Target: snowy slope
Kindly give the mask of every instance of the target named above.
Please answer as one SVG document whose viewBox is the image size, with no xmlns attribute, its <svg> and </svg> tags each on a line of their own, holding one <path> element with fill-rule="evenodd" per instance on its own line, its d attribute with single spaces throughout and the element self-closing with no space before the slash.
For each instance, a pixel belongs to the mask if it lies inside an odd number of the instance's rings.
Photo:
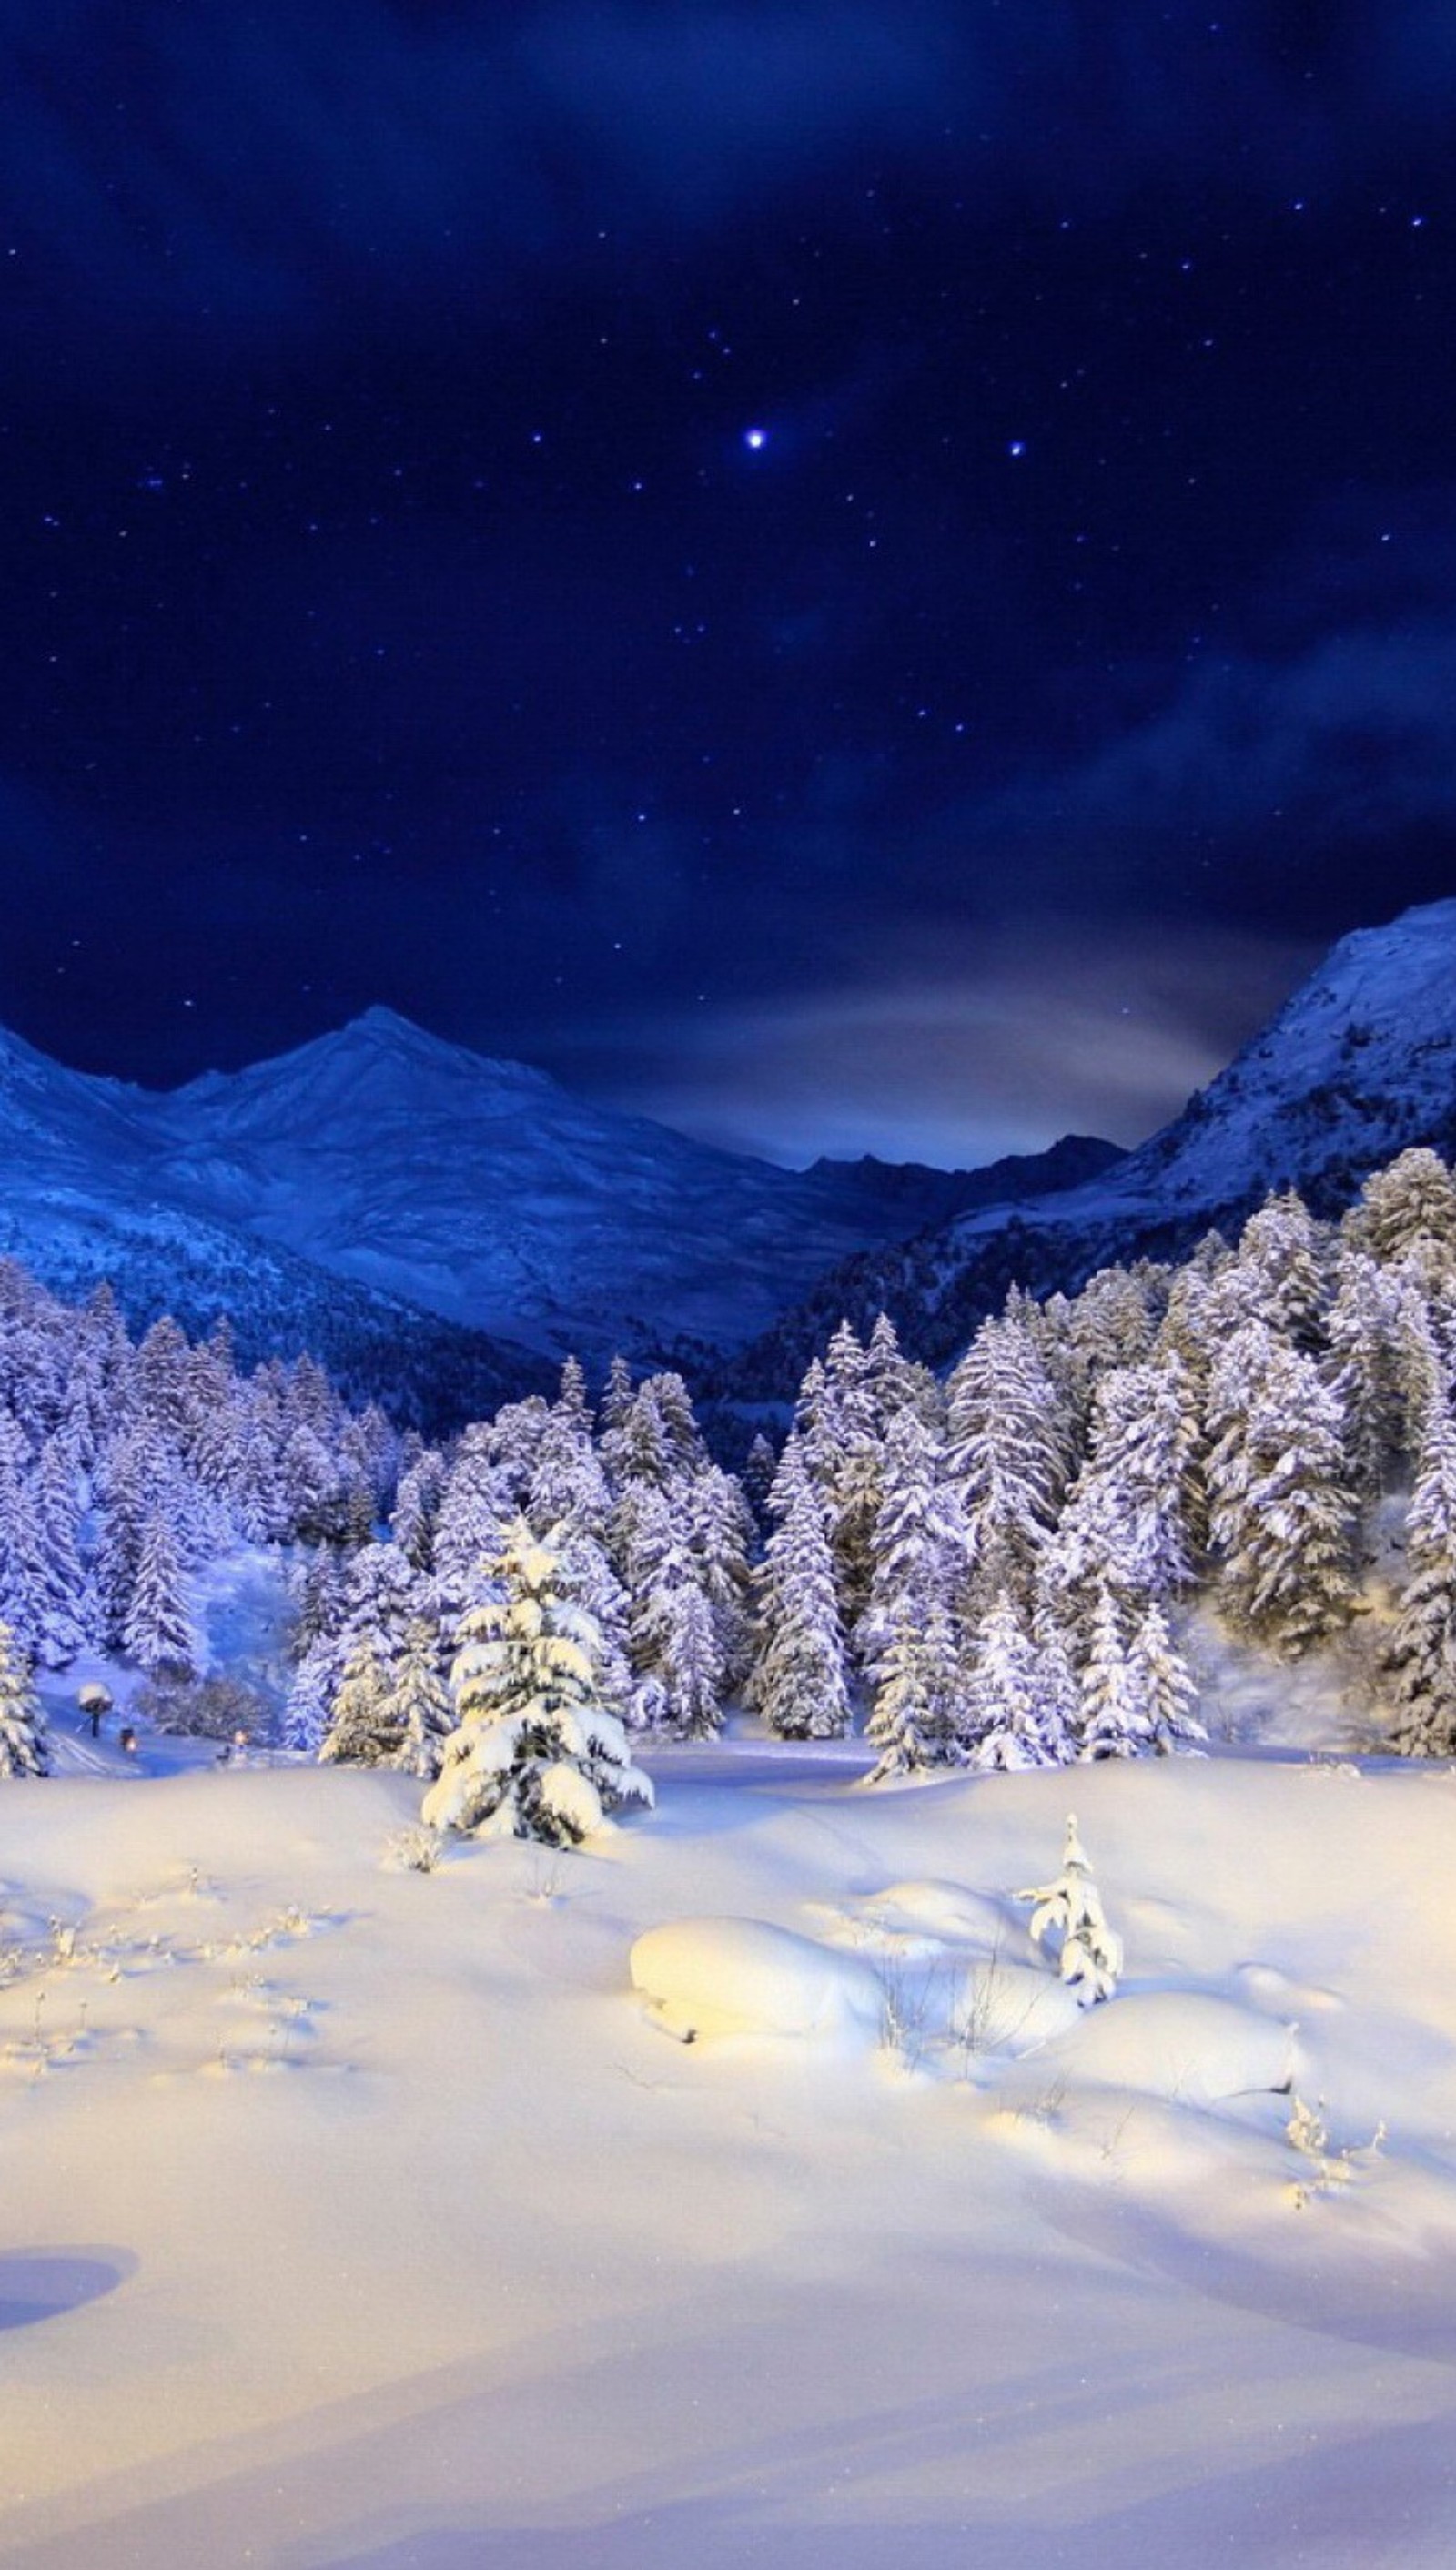
<svg viewBox="0 0 1456 2570">
<path fill-rule="evenodd" d="M 1341 940 L 1279 1014 L 1176 1120 L 1119 1166 L 1110 1192 L 1123 1205 L 1210 1207 L 1293 1183 L 1317 1202 L 1348 1201 L 1351 1180 L 1417 1141 L 1449 1153 L 1456 1144 L 1456 899 L 1411 909 L 1385 928 L 1359 931 Z"/>
<path fill-rule="evenodd" d="M 760 1330 L 825 1267 L 854 1249 L 902 1236 L 944 1209 L 946 1184 L 984 1193 L 974 1178 L 828 1166 L 800 1174 L 707 1147 L 653 1123 L 590 1106 L 532 1068 L 490 1061 L 432 1037 L 385 1009 L 375 1009 L 343 1029 L 281 1058 L 161 1094 L 63 1070 L 14 1038 L 0 1038 L 0 1241 L 58 1287 L 109 1272 L 134 1318 L 152 1316 L 152 1271 L 177 1267 L 192 1284 L 189 1318 L 248 1299 L 240 1270 L 255 1269 L 253 1298 L 276 1313 L 312 1278 L 315 1303 L 337 1289 L 362 1325 L 370 1313 L 399 1332 L 470 1330 L 553 1353 L 670 1352 L 683 1339 L 729 1345 Z M 278 1346 L 298 1339 L 292 1325 L 274 1330 Z M 469 1371 L 465 1342 L 454 1372 Z"/>
<path fill-rule="evenodd" d="M 1294 1184 L 1322 1216 L 1342 1210 L 1366 1173 L 1414 1143 L 1456 1152 L 1456 899 L 1412 909 L 1384 928 L 1357 932 L 1340 941 L 1285 1007 L 1173 1121 L 1136 1150 L 1085 1182 L 1053 1193 L 972 1209 L 906 1247 L 864 1253 L 821 1278 L 803 1306 L 785 1315 L 725 1374 L 722 1387 L 740 1398 L 788 1397 L 807 1361 L 842 1314 L 862 1325 L 881 1307 L 891 1312 L 909 1349 L 938 1362 L 955 1353 L 1014 1282 L 1036 1291 L 1076 1288 L 1102 1264 L 1183 1253 L 1210 1226 L 1233 1230 L 1270 1190 Z"/>
<path fill-rule="evenodd" d="M 428 1877 L 389 1867 L 385 1851 L 418 1800 L 405 1779 L 330 1769 L 0 1787 L 0 2143 L 6 2175 L 0 2313 L 5 2378 L 0 2557 L 30 2570 L 1051 2570 L 1049 2565 L 1443 2570 L 1456 2548 L 1449 2420 L 1456 2263 L 1456 2021 L 1449 1964 L 1450 1773 L 1213 1759 L 1095 1767 L 1075 1779 L 1080 1828 L 1128 1959 L 1122 1989 L 1087 2019 L 1066 2008 L 1009 1893 L 1055 1866 L 1071 1780 L 1035 1774 L 864 1795 L 832 1765 L 707 1752 L 662 1762 L 659 1814 L 574 1857 L 465 1843 Z M 671 2040 L 630 1975 L 639 1938 L 680 1961 L 708 1954 L 724 2005 L 691 2047 Z M 1323 2153 L 1290 2141 L 1289 2069 L 1330 2130 Z M 942 2001 L 957 1980 L 988 2002 L 946 2039 Z"/>
</svg>

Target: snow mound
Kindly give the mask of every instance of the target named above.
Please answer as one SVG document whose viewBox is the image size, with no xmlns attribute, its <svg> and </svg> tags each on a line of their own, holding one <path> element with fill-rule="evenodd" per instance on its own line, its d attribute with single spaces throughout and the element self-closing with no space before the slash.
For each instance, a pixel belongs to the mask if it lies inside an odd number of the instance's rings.
<svg viewBox="0 0 1456 2570">
<path fill-rule="evenodd" d="M 794 2036 L 878 2029 L 884 1999 L 879 1978 L 864 1962 L 752 1918 L 708 1917 L 665 1924 L 638 1937 L 630 1952 L 631 1977 L 658 2023 L 684 2041 L 707 2035 L 752 2032 Z"/>
<path fill-rule="evenodd" d="M 1222 1999 L 1199 1994 L 1163 1992 L 1121 1995 L 1087 2014 L 1051 2047 L 1060 2068 L 1085 2083 L 1121 2087 L 1198 2107 L 1215 2106 L 1241 2096 L 1289 2089 L 1295 2070 L 1295 2028 Z"/>
<path fill-rule="evenodd" d="M 1013 1942 L 1020 1951 L 1028 1948 L 1022 1923 L 1008 1914 L 994 1896 L 978 1893 L 951 1882 L 909 1881 L 893 1884 L 863 1904 L 865 1922 L 895 1933 L 928 1934 L 946 1942 L 992 1952 Z"/>
<path fill-rule="evenodd" d="M 955 1971 L 948 1988 L 943 2028 L 930 2027 L 931 2034 L 940 2033 L 952 2056 L 981 2054 L 1006 2060 L 1040 2050 L 1084 2019 L 1075 1991 L 1045 1968 L 997 1959 Z"/>
</svg>

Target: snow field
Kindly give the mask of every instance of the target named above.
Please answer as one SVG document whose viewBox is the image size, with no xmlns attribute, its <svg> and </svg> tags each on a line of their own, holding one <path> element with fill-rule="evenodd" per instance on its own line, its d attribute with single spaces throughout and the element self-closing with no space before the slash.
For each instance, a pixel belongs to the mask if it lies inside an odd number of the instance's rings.
<svg viewBox="0 0 1456 2570">
<path fill-rule="evenodd" d="M 1101 1766 L 1075 1777 L 1080 1829 L 1128 1962 L 1118 1997 L 1083 2014 L 1032 1950 L 1011 1892 L 1056 1870 L 1070 1781 L 1056 1771 L 864 1795 L 820 1765 L 665 1759 L 658 1816 L 574 1853 L 460 1842 L 425 1876 L 389 1857 L 418 1804 L 410 1779 L 332 1769 L 16 1785 L 0 1797 L 0 2141 L 6 2174 L 0 2310 L 35 2311 L 53 2260 L 58 2307 L 5 2328 L 7 2494 L 0 2557 L 41 2565 L 774 2565 L 1125 2564 L 1445 2562 L 1456 2538 L 1445 2419 L 1456 2348 L 1456 2076 L 1446 1920 L 1456 1782 L 1444 1768 L 1341 1769 L 1221 1760 Z M 723 2029 L 674 2043 L 632 1979 L 633 1949 L 717 1992 Z M 984 1985 L 1046 1993 L 1046 2033 L 1003 2021 L 957 2040 L 958 2005 Z M 1280 2093 L 1293 2023 L 1297 2090 L 1328 2126 L 1321 2156 L 1294 2148 Z"/>
</svg>

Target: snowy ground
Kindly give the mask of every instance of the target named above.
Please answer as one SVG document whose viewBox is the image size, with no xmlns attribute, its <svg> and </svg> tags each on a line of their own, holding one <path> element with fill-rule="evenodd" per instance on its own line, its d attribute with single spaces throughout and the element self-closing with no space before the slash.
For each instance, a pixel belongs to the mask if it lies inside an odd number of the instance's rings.
<svg viewBox="0 0 1456 2570">
<path fill-rule="evenodd" d="M 1437 2565 L 1456 2555 L 1456 2008 L 1450 1967 L 1456 1776 L 1445 1770 L 1242 1756 L 863 1793 L 853 1763 L 742 1745 L 658 1758 L 660 1811 L 577 1856 L 463 1844 L 430 1876 L 389 1860 L 418 1796 L 405 1780 L 317 1769 L 60 1777 L 0 1791 L 0 2329 L 5 2489 L 0 2560 L 105 2570 L 851 2570 L 1214 2564 Z M 665 2034 L 630 1983 L 629 1952 L 643 1931 L 696 1918 L 763 1921 L 807 1941 L 775 1982 L 720 1943 L 717 1993 L 798 2031 Z M 1130 1963 L 1118 1998 L 1071 2023 L 1008 1892 L 1054 1873 L 1071 1798 Z M 1322 2161 L 1292 2146 L 1288 2069 L 1331 2134 Z"/>
</svg>

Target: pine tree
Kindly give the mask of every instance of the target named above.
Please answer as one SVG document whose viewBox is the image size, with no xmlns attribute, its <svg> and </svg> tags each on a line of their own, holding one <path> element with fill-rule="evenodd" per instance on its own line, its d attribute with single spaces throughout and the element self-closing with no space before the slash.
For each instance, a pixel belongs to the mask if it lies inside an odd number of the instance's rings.
<svg viewBox="0 0 1456 2570">
<path fill-rule="evenodd" d="M 959 1495 L 968 1548 L 970 1603 L 986 1602 L 1003 1587 L 1020 1598 L 1029 1598 L 1035 1561 L 1053 1521 L 1066 1483 L 1066 1413 L 1025 1317 L 1017 1313 L 985 1322 L 950 1378 L 947 1441 L 948 1474 Z"/>
<path fill-rule="evenodd" d="M 1390 1265 L 1414 1253 L 1423 1253 L 1438 1266 L 1456 1257 L 1456 1179 L 1435 1150 L 1420 1147 L 1407 1150 L 1365 1180 L 1353 1228 L 1379 1262 Z"/>
<path fill-rule="evenodd" d="M 1067 1742 L 1053 1731 L 1042 1689 L 1040 1656 L 1013 1597 L 1003 1589 L 980 1622 L 973 1649 L 967 1690 L 966 1743 L 972 1765 L 984 1769 L 1018 1770 L 1058 1764 L 1070 1753 Z"/>
<path fill-rule="evenodd" d="M 949 1609 L 966 1557 L 966 1532 L 957 1497 L 946 1478 L 943 1447 L 915 1408 L 906 1405 L 893 1419 L 884 1442 L 880 1503 L 870 1536 L 868 1595 L 853 1637 L 856 1654 L 872 1680 L 877 1680 L 880 1658 L 895 1635 L 903 1608 L 920 1617 L 934 1601 Z"/>
<path fill-rule="evenodd" d="M 415 1569 L 428 1573 L 434 1566 L 434 1536 L 446 1480 L 444 1459 L 436 1449 L 426 1448 L 411 1463 L 401 1476 L 392 1521 L 392 1537 Z"/>
<path fill-rule="evenodd" d="M 1383 1675 L 1397 1711 L 1392 1744 L 1405 1755 L 1446 1758 L 1456 1754 L 1456 1425 L 1443 1406 L 1430 1414 L 1425 1446 L 1406 1521 L 1406 1575 L 1395 1623 L 1384 1652 Z"/>
<path fill-rule="evenodd" d="M 392 1698 L 393 1666 L 381 1653 L 377 1636 L 360 1632 L 350 1646 L 332 1702 L 328 1727 L 316 1752 L 320 1762 L 375 1766 L 392 1761 L 401 1744 L 401 1728 Z"/>
<path fill-rule="evenodd" d="M 1236 1332 L 1210 1382 L 1210 1419 L 1217 1434 L 1208 1462 L 1212 1539 L 1221 1559 L 1221 1586 L 1232 1610 L 1255 1634 L 1289 1657 L 1324 1640 L 1346 1620 L 1353 1602 L 1350 1550 L 1355 1507 L 1345 1478 L 1339 1407 L 1312 1360 L 1274 1339 L 1255 1321 Z"/>
<path fill-rule="evenodd" d="M 403 1647 L 390 1673 L 388 1703 L 395 1744 L 388 1763 L 420 1779 L 432 1779 L 439 1772 L 445 1740 L 452 1729 L 453 1713 L 449 1689 L 439 1670 L 439 1637 L 433 1622 L 417 1616 L 406 1626 Z"/>
<path fill-rule="evenodd" d="M 166 1666 L 185 1672 L 195 1666 L 195 1640 L 184 1597 L 182 1574 L 173 1531 L 165 1512 L 155 1507 L 144 1523 L 135 1585 L 123 1619 L 121 1638 L 124 1650 L 151 1674 Z"/>
<path fill-rule="evenodd" d="M 753 1660 L 753 1632 L 749 1603 L 751 1588 L 749 1557 L 756 1529 L 741 1485 L 730 1475 L 711 1465 L 688 1483 L 682 1495 L 689 1536 L 701 1583 L 711 1611 L 724 1691 L 735 1692 L 743 1685 Z"/>
<path fill-rule="evenodd" d="M 1163 1609 L 1156 1601 L 1145 1609 L 1136 1626 L 1129 1655 L 1133 1690 L 1158 1755 L 1167 1755 L 1207 1738 L 1207 1731 L 1193 1713 L 1199 1696 L 1190 1668 L 1175 1646 Z"/>
<path fill-rule="evenodd" d="M 1403 1413 L 1396 1349 L 1398 1298 L 1387 1272 L 1364 1252 L 1346 1245 L 1338 1253 L 1333 1273 L 1334 1290 L 1327 1319 L 1327 1353 L 1323 1371 L 1340 1409 L 1347 1476 L 1353 1497 L 1364 1506 L 1371 1506 L 1381 1495 L 1401 1444 Z"/>
<path fill-rule="evenodd" d="M 849 1719 L 844 1650 L 830 1549 L 822 1505 L 796 1436 L 789 1437 L 773 1487 L 779 1520 L 756 1576 L 759 1600 L 759 1651 L 750 1682 L 750 1700 L 770 1728 L 785 1738 L 822 1738 L 843 1735 Z"/>
<path fill-rule="evenodd" d="M 452 1677 L 457 1725 L 444 1744 L 441 1772 L 425 1797 L 422 1814 L 429 1826 L 538 1839 L 550 1844 L 575 1845 L 602 1825 L 606 1811 L 629 1802 L 652 1804 L 651 1782 L 633 1766 L 624 1728 L 600 1704 L 596 1670 L 597 1630 L 591 1618 L 564 1595 L 559 1554 L 521 1519 L 512 1524 L 504 1550 L 490 1567 L 494 1592 L 463 1616 Z"/>
<path fill-rule="evenodd" d="M 43 1712 L 31 1680 L 29 1664 L 9 1627 L 0 1621 L 0 1778 L 43 1776 L 49 1772 L 49 1749 Z"/>
<path fill-rule="evenodd" d="M 1194 1430 L 1186 1371 L 1172 1355 L 1161 1363 L 1113 1370 L 1098 1385 L 1094 1399 L 1089 1453 L 1040 1561 L 1038 1575 L 1066 1622 L 1088 1621 L 1100 1589 L 1111 1588 L 1127 1607 L 1174 1594 L 1192 1578 L 1193 1463 Z"/>
<path fill-rule="evenodd" d="M 864 1782 L 872 1787 L 895 1777 L 921 1773 L 944 1754 L 946 1715 L 933 1637 L 915 1620 L 906 1604 L 901 1604 L 893 1630 L 879 1657 L 877 1679 L 865 1736 L 878 1755 Z"/>
<path fill-rule="evenodd" d="M 94 1612 L 79 1548 L 80 1498 L 74 1461 L 57 1437 L 47 1442 L 29 1489 L 35 1523 L 39 1597 L 38 1656 L 44 1666 L 66 1666 L 91 1640 Z"/>
<path fill-rule="evenodd" d="M 1102 1590 L 1093 1613 L 1088 1653 L 1082 1673 L 1079 1755 L 1085 1762 L 1148 1755 L 1156 1745 L 1152 1716 L 1126 1646 L 1119 1607 L 1110 1590 Z"/>
<path fill-rule="evenodd" d="M 1075 1814 L 1068 1817 L 1061 1872 L 1052 1884 L 1017 1894 L 1017 1900 L 1034 1905 L 1029 1933 L 1039 1945 L 1048 1934 L 1059 1937 L 1059 1970 L 1061 1979 L 1074 1989 L 1080 2005 L 1090 2005 L 1113 1995 L 1124 1964 L 1122 1940 L 1108 1925 L 1086 1853 L 1080 1841 Z"/>
</svg>

